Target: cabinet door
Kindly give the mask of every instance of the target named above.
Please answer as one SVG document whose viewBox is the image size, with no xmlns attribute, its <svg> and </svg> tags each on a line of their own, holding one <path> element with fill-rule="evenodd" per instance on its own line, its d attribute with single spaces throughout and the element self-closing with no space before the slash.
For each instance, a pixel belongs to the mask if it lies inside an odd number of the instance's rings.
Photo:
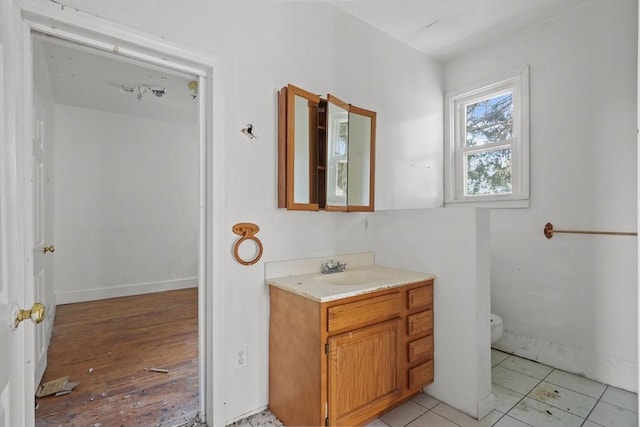
<svg viewBox="0 0 640 427">
<path fill-rule="evenodd" d="M 328 394 L 329 426 L 347 425 L 360 425 L 388 407 L 401 396 L 401 338 L 400 319 L 393 319 L 388 321 L 329 338 L 328 373 Z"/>
<path fill-rule="evenodd" d="M 316 95 L 292 85 L 288 85 L 279 92 L 279 147 L 278 151 L 279 163 L 279 174 L 278 183 L 280 195 L 278 199 L 279 207 L 285 207 L 291 210 L 318 210 L 318 163 L 317 159 L 318 145 L 318 107 L 321 99 Z"/>
</svg>

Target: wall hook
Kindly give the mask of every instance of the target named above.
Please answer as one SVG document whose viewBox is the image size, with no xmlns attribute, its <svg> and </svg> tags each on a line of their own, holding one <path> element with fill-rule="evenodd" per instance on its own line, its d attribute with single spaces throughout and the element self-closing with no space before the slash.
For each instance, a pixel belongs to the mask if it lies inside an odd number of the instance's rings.
<svg viewBox="0 0 640 427">
<path fill-rule="evenodd" d="M 251 139 L 256 139 L 257 137 L 257 136 L 253 134 L 253 125 L 251 124 L 247 124 L 247 127 L 242 129 L 241 132 L 243 133 Z"/>
</svg>

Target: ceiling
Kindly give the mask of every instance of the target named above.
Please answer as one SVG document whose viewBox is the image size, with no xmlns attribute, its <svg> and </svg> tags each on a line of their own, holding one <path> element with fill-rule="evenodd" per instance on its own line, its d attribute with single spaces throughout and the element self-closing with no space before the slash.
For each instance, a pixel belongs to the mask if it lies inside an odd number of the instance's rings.
<svg viewBox="0 0 640 427">
<path fill-rule="evenodd" d="M 328 0 L 336 6 L 401 41 L 442 62 L 449 61 L 457 55 L 507 37 L 511 34 L 540 24 L 559 15 L 593 1 L 630 1 L 626 0 L 357 0 Z M 188 84 L 194 77 L 84 47 L 43 35 L 36 37 L 34 56 L 41 55 L 39 64 L 47 67 L 51 77 L 56 103 L 195 125 L 198 119 L 198 101 L 192 99 Z M 138 100 L 136 90 L 132 93 L 125 91 L 141 85 L 167 89 L 164 97 L 157 97 L 149 91 Z"/>
<path fill-rule="evenodd" d="M 55 103 L 146 118 L 194 125 L 198 123 L 199 112 L 198 99 L 193 99 L 189 85 L 196 77 L 82 46 L 51 37 L 40 35 L 34 38 L 34 71 L 38 72 L 37 64 L 47 67 L 53 88 Z M 151 89 L 164 89 L 164 95 L 158 98 Z M 138 87 L 142 87 L 142 94 L 138 100 Z"/>
<path fill-rule="evenodd" d="M 595 0 L 379 0 L 341 1 L 332 2 L 338 7 L 410 46 L 439 61 L 446 62 L 461 54 L 503 38 L 528 28 L 533 27 Z"/>
</svg>

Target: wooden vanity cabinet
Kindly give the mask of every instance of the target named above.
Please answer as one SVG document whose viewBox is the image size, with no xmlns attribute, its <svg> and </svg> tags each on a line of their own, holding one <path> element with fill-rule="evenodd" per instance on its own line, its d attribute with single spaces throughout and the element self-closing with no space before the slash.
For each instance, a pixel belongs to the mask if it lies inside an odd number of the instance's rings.
<svg viewBox="0 0 640 427">
<path fill-rule="evenodd" d="M 433 381 L 433 279 L 403 286 L 322 303 L 270 285 L 269 408 L 285 425 L 330 426 L 362 425 L 415 394 Z"/>
</svg>

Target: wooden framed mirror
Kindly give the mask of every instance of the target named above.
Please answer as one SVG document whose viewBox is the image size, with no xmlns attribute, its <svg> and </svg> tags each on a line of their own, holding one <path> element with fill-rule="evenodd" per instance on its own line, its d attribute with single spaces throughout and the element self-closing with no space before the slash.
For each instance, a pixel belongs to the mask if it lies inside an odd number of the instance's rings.
<svg viewBox="0 0 640 427">
<path fill-rule="evenodd" d="M 279 144 L 279 207 L 285 207 L 291 210 L 319 210 L 318 195 L 318 111 L 321 99 L 316 95 L 292 85 L 288 85 L 279 92 L 279 140 L 286 140 L 286 144 Z"/>
<path fill-rule="evenodd" d="M 349 113 L 348 171 L 348 211 L 374 211 L 375 145 L 376 113 L 359 107 L 350 106 Z"/>
</svg>

